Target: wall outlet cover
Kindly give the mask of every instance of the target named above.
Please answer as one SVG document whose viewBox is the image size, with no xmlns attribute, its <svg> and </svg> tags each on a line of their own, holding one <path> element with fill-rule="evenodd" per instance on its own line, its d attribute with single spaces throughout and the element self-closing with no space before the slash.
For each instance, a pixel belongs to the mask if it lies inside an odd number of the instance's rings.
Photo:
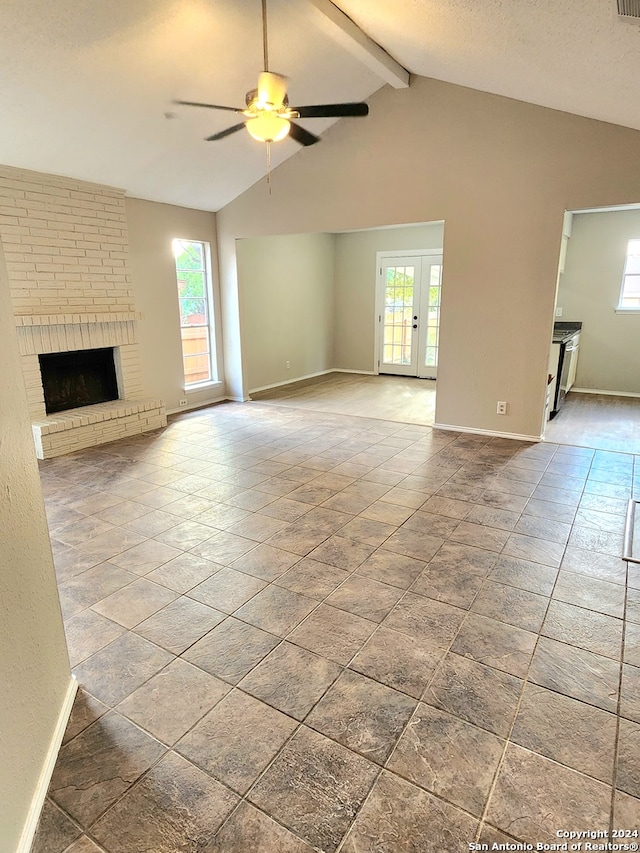
<svg viewBox="0 0 640 853">
<path fill-rule="evenodd" d="M 556 307 L 555 312 L 555 317 L 557 318 L 561 318 L 563 315 L 563 308 L 561 307 Z"/>
<path fill-rule="evenodd" d="M 188 402 L 186 398 L 183 398 L 179 400 L 179 406 L 182 407 L 186 407 Z"/>
</svg>

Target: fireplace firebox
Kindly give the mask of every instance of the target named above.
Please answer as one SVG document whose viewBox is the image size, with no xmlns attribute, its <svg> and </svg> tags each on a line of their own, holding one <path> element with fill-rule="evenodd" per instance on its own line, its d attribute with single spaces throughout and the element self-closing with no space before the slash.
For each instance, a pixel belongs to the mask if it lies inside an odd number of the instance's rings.
<svg viewBox="0 0 640 853">
<path fill-rule="evenodd" d="M 62 411 L 118 399 L 118 387 L 113 348 L 94 349 L 39 355 L 39 360 L 47 415 Z"/>
</svg>

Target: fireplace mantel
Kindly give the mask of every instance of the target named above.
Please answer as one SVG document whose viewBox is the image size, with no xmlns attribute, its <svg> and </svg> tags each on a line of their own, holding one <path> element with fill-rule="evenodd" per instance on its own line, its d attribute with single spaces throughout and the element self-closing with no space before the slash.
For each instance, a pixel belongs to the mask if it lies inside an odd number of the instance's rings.
<svg viewBox="0 0 640 853">
<path fill-rule="evenodd" d="M 17 327 L 45 326 L 56 325 L 68 325 L 121 322 L 132 322 L 142 318 L 136 312 L 108 313 L 62 314 L 50 315 L 21 315 L 15 316 L 15 323 Z"/>
</svg>

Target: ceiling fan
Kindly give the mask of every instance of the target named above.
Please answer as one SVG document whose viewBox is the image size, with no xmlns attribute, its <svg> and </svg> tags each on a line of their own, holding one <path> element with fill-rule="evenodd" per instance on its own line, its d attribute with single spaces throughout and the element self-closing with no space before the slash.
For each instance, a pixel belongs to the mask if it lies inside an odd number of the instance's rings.
<svg viewBox="0 0 640 853">
<path fill-rule="evenodd" d="M 249 134 L 258 141 L 269 143 L 279 141 L 289 136 L 302 146 L 309 146 L 318 142 L 320 138 L 299 125 L 294 120 L 300 118 L 348 117 L 367 116 L 369 111 L 368 104 L 359 102 L 290 107 L 286 90 L 286 77 L 269 71 L 268 56 L 266 0 L 262 0 L 262 15 L 264 70 L 259 76 L 257 88 L 246 92 L 246 108 L 239 108 L 198 102 L 177 100 L 176 104 L 229 111 L 244 115 L 245 120 L 211 136 L 207 137 L 205 141 L 217 141 L 246 128 Z"/>
</svg>

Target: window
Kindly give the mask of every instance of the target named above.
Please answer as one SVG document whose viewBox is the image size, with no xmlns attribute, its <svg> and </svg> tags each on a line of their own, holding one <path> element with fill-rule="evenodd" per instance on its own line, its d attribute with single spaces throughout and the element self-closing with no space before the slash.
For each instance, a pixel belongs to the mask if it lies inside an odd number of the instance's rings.
<svg viewBox="0 0 640 853">
<path fill-rule="evenodd" d="M 628 243 L 623 279 L 618 309 L 621 310 L 631 310 L 640 311 L 640 239 L 631 239 Z"/>
<path fill-rule="evenodd" d="M 210 253 L 209 244 L 204 242 L 175 239 L 173 245 L 176 268 L 179 305 L 185 387 L 190 387 L 217 380 L 214 346 Z"/>
</svg>

